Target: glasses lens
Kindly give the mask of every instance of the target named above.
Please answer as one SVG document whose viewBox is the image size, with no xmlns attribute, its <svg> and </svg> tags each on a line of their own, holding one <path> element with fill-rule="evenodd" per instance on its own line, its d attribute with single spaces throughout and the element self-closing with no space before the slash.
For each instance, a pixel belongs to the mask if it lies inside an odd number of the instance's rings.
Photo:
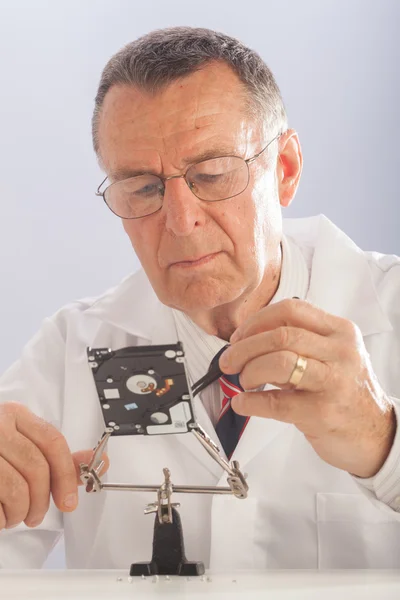
<svg viewBox="0 0 400 600">
<path fill-rule="evenodd" d="M 248 184 L 249 178 L 249 173 L 247 165 L 243 159 L 236 157 L 221 157 L 200 162 L 192 166 L 187 173 L 186 178 L 193 192 L 198 198 L 208 201 L 214 201 L 226 199 L 239 194 L 245 190 Z"/>
<path fill-rule="evenodd" d="M 122 218 L 139 218 L 153 213 L 160 209 L 162 204 L 164 193 L 164 187 L 163 183 L 159 177 L 152 175 L 143 175 L 134 177 L 111 184 L 106 190 L 104 196 L 106 202 L 110 209 L 117 215 Z"/>
</svg>

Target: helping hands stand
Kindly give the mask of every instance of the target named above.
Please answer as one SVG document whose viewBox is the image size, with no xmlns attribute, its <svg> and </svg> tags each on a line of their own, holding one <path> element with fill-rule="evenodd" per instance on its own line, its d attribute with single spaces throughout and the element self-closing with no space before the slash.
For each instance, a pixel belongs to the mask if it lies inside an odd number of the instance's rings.
<svg viewBox="0 0 400 600">
<path fill-rule="evenodd" d="M 180 516 L 177 510 L 179 504 L 170 502 L 173 493 L 231 494 L 240 499 L 247 498 L 248 486 L 244 476 L 241 472 L 237 461 L 228 462 L 221 456 L 219 447 L 210 439 L 198 424 L 190 430 L 210 455 L 228 474 L 227 480 L 229 487 L 197 486 L 174 486 L 170 479 L 170 472 L 168 468 L 164 468 L 164 481 L 161 486 L 102 483 L 99 475 L 104 465 L 101 457 L 105 451 L 107 443 L 112 431 L 107 428 L 95 449 L 92 459 L 88 465 L 81 463 L 80 468 L 80 477 L 88 493 L 99 492 L 103 490 L 126 491 L 153 491 L 157 493 L 157 500 L 145 508 L 145 514 L 156 513 L 154 526 L 152 558 L 150 562 L 136 563 L 132 564 L 130 570 L 130 576 L 155 575 L 202 575 L 204 571 L 204 563 L 187 561 L 185 554 L 182 528 Z"/>
</svg>

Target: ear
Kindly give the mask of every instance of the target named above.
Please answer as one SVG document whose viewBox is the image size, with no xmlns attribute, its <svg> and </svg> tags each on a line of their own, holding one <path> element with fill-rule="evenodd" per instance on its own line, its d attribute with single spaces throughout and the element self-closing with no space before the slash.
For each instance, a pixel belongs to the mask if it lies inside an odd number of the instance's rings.
<svg viewBox="0 0 400 600">
<path fill-rule="evenodd" d="M 298 188 L 302 170 L 303 160 L 300 144 L 297 133 L 293 130 L 289 130 L 281 136 L 279 140 L 279 151 L 277 165 L 278 190 L 281 207 L 288 207 L 292 201 Z"/>
</svg>

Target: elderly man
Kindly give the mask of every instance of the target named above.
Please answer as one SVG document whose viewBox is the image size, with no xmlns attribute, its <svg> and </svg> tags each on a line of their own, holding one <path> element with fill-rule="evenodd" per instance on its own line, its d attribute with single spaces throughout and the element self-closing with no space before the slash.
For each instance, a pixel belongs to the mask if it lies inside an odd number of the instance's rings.
<svg viewBox="0 0 400 600">
<path fill-rule="evenodd" d="M 362 251 L 325 217 L 282 221 L 281 207 L 287 207 L 295 196 L 303 166 L 298 134 L 288 127 L 282 99 L 271 72 L 256 53 L 230 37 L 204 29 L 177 28 L 150 33 L 120 50 L 105 67 L 97 94 L 93 123 L 94 149 L 107 176 L 98 192 L 121 222 L 144 268 L 99 298 L 71 303 L 45 322 L 20 359 L 0 380 L 0 566 L 5 567 L 40 566 L 63 530 L 68 564 L 72 568 L 113 568 L 149 558 L 153 519 L 142 515 L 150 494 L 87 493 L 78 486 L 77 465 L 88 458 L 104 427 L 95 387 L 86 359 L 86 346 L 114 348 L 147 344 L 183 342 L 191 384 L 205 374 L 212 360 L 229 341 L 231 347 L 220 354 L 219 364 L 233 393 L 214 382 L 195 399 L 196 418 L 214 441 L 219 439 L 227 458 L 237 459 L 247 475 L 249 498 L 240 501 L 231 496 L 192 495 L 183 497 L 181 510 L 187 555 L 213 569 L 400 567 L 400 433 L 396 431 L 400 392 L 400 259 Z M 159 482 L 162 468 L 169 466 L 176 484 L 223 485 L 225 474 L 190 435 L 112 437 L 108 444 L 109 480 L 142 484 Z M 219 427 L 224 415 L 229 417 L 228 428 Z"/>
</svg>

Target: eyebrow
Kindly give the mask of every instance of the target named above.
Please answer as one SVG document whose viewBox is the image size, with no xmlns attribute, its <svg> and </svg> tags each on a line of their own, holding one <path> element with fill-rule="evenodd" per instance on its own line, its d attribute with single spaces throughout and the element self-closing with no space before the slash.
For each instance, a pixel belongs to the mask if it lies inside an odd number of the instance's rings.
<svg viewBox="0 0 400 600">
<path fill-rule="evenodd" d="M 223 156 L 238 156 L 231 148 L 223 147 L 217 147 L 219 148 L 210 149 L 197 154 L 188 156 L 182 159 L 183 164 L 186 166 L 199 162 Z M 146 174 L 151 174 L 157 176 L 163 175 L 153 169 L 143 169 L 121 168 L 110 173 L 110 179 L 114 181 L 118 181 Z"/>
<path fill-rule="evenodd" d="M 138 169 L 122 168 L 123 169 L 118 169 L 110 173 L 109 178 L 113 181 L 119 181 L 133 177 L 146 174 L 151 174 L 158 175 L 160 174 L 151 169 L 146 170 L 142 169 Z"/>
<path fill-rule="evenodd" d="M 217 148 L 207 150 L 197 154 L 189 156 L 183 159 L 183 163 L 187 165 L 193 163 L 199 162 L 205 160 L 216 158 L 223 156 L 236 156 L 237 154 L 233 151 L 231 147 L 230 148 L 226 147 L 215 147 Z"/>
</svg>

